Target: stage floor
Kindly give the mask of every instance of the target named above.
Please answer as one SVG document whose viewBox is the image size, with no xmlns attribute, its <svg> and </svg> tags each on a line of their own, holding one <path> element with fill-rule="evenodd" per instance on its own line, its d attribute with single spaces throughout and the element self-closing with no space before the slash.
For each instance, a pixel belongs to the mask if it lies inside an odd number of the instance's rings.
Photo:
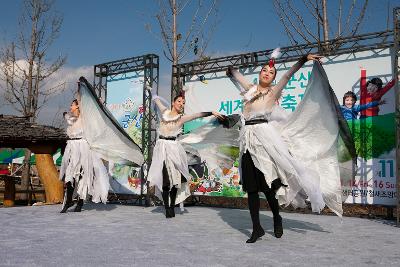
<svg viewBox="0 0 400 267">
<path fill-rule="evenodd" d="M 290 213 L 282 213 L 285 233 L 281 239 L 276 239 L 272 234 L 272 213 L 263 210 L 260 216 L 262 224 L 267 233 L 263 238 L 254 244 L 246 244 L 245 241 L 251 233 L 251 222 L 248 210 L 218 208 L 196 207 L 187 207 L 186 211 L 172 219 L 166 219 L 160 206 L 145 208 L 136 206 L 118 205 L 87 204 L 81 213 L 70 212 L 65 214 L 60 214 L 61 205 L 33 207 L 0 208 L 0 266 L 273 266 L 336 266 L 389 265 L 400 266 L 400 228 L 395 228 L 395 221 L 375 220 L 356 218 L 344 218 L 341 224 L 339 217 Z"/>
</svg>

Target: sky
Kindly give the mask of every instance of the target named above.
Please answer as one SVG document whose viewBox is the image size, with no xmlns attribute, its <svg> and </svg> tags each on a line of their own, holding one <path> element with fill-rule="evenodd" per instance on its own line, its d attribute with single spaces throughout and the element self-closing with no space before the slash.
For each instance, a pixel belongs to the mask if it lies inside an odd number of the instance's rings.
<svg viewBox="0 0 400 267">
<path fill-rule="evenodd" d="M 171 64 L 163 55 L 163 47 L 161 41 L 145 29 L 145 24 L 150 23 L 154 31 L 158 30 L 154 15 L 159 8 L 156 0 L 57 0 L 54 8 L 63 15 L 64 19 L 60 35 L 49 51 L 50 56 L 55 58 L 61 54 L 68 56 L 67 62 L 64 67 L 53 79 L 69 78 L 67 85 L 70 93 L 75 87 L 75 81 L 81 76 L 86 76 L 90 82 L 93 74 L 93 65 L 105 62 L 152 53 L 160 56 L 160 83 L 161 95 L 169 96 L 169 90 L 171 71 Z M 275 11 L 271 0 L 220 0 L 217 26 L 206 53 L 212 57 L 216 57 L 269 49 L 279 46 L 289 46 L 290 44 L 283 27 Z M 365 33 L 385 30 L 387 25 L 388 4 L 390 11 L 390 28 L 392 28 L 391 12 L 393 7 L 400 6 L 400 0 L 370 0 L 366 15 L 365 22 L 361 28 L 360 33 Z M 0 23 L 0 48 L 13 39 L 18 31 L 18 18 L 21 13 L 22 0 L 1 0 Z M 69 106 L 66 95 L 58 95 L 52 100 L 48 107 L 41 111 L 39 122 L 47 124 L 53 124 L 58 115 Z M 188 6 L 187 12 L 178 18 L 178 25 L 188 25 L 191 20 L 191 10 Z M 4 101 L 0 98 L 0 113 L 9 114 L 13 112 L 11 108 L 4 105 Z M 299 12 L 306 12 L 302 0 L 293 0 Z M 339 0 L 329 0 L 330 8 L 336 10 Z M 189 62 L 193 60 L 195 54 L 191 54 L 180 62 Z M 309 25 L 313 28 L 313 22 L 308 20 Z"/>
</svg>

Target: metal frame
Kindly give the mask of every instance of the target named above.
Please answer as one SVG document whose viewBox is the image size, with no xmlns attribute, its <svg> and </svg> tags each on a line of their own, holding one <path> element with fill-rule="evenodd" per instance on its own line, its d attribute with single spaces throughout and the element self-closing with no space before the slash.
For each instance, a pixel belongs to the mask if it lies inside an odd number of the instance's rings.
<svg viewBox="0 0 400 267">
<path fill-rule="evenodd" d="M 141 196 L 144 196 L 143 187 L 146 183 L 148 193 L 147 172 L 151 163 L 152 153 L 156 140 L 155 129 L 154 127 L 156 118 L 156 114 L 151 110 L 151 96 L 149 92 L 145 87 L 147 85 L 155 89 L 158 94 L 159 78 L 159 57 L 154 54 L 147 54 L 145 55 L 129 58 L 98 64 L 94 66 L 94 82 L 93 82 L 96 94 L 104 105 L 106 104 L 107 94 L 107 78 L 110 77 L 125 73 L 143 71 L 144 75 L 143 92 L 143 102 L 144 110 L 142 122 L 142 152 L 144 156 L 145 162 L 142 168 L 142 175 Z M 148 194 L 146 194 L 146 205 L 149 204 Z"/>
<path fill-rule="evenodd" d="M 322 45 L 319 43 L 315 43 L 300 45 L 285 47 L 281 47 L 281 57 L 275 61 L 278 63 L 298 60 L 303 55 L 307 53 L 318 53 L 325 56 L 359 52 L 368 50 L 393 47 L 393 30 L 388 30 L 380 32 L 370 33 L 348 38 L 341 38 L 328 41 Z M 178 86 L 172 86 L 171 94 L 171 98 L 178 94 L 185 78 L 195 75 L 218 72 L 226 70 L 228 66 L 233 66 L 237 68 L 264 66 L 269 60 L 269 56 L 274 49 L 266 50 L 222 57 L 180 64 L 172 66 L 172 84 Z M 330 52 L 325 52 L 327 47 L 335 48 L 334 53 Z"/>
<path fill-rule="evenodd" d="M 285 47 L 281 48 L 281 57 L 275 62 L 280 63 L 297 60 L 303 55 L 307 53 L 316 53 L 326 56 L 333 56 L 370 50 L 390 48 L 394 47 L 396 54 L 394 61 L 394 73 L 396 78 L 400 71 L 400 63 L 398 59 L 400 52 L 400 7 L 394 9 L 393 17 L 394 21 L 394 30 L 388 30 L 379 32 L 369 33 L 347 38 L 341 38 L 328 41 L 324 43 L 315 43 Z M 185 81 L 195 75 L 221 72 L 227 70 L 228 65 L 237 68 L 245 68 L 262 66 L 268 63 L 270 55 L 273 49 L 268 50 L 253 52 L 198 61 L 180 64 L 172 66 L 171 99 L 179 93 Z M 397 223 L 399 226 L 400 214 L 400 119 L 400 94 L 399 89 L 397 86 L 396 95 L 397 129 L 396 150 L 397 171 L 396 173 L 397 193 Z"/>
<path fill-rule="evenodd" d="M 400 224 L 400 92 L 399 83 L 397 80 L 396 95 L 396 154 L 396 172 L 397 194 L 397 206 L 396 210 L 397 224 L 398 227 Z M 393 72 L 396 78 L 400 73 L 400 64 L 399 60 L 400 52 L 400 7 L 398 7 L 393 9 L 394 31 L 394 51 L 395 55 L 394 59 Z"/>
</svg>

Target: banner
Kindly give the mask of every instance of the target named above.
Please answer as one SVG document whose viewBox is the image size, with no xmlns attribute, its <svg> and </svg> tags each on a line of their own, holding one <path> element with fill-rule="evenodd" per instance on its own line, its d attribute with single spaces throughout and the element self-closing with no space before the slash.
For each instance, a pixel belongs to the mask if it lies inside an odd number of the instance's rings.
<svg viewBox="0 0 400 267">
<path fill-rule="evenodd" d="M 122 127 L 129 135 L 139 147 L 142 147 L 142 134 L 143 104 L 143 88 L 144 74 L 142 70 L 141 72 L 131 72 L 107 77 L 107 100 L 106 98 L 107 107 Z M 140 167 L 136 167 L 126 166 L 118 164 L 110 163 L 109 167 L 109 171 L 112 177 L 110 183 L 112 188 L 115 193 L 128 194 L 141 194 L 141 188 Z"/>
<path fill-rule="evenodd" d="M 355 181 L 343 185 L 343 198 L 346 203 L 380 204 L 385 205 L 396 205 L 395 126 L 395 85 L 392 79 L 392 52 L 389 48 L 328 57 L 323 59 L 323 65 L 331 85 L 341 105 L 344 94 L 349 91 L 353 92 L 358 97 L 355 106 L 376 101 L 381 102 L 377 109 L 359 112 L 355 118 L 348 121 L 356 146 L 358 157 L 357 165 L 352 165 L 349 155 L 339 155 L 339 162 L 348 164 L 354 169 Z M 239 150 L 236 146 L 221 146 L 213 149 L 220 156 L 216 159 L 211 153 L 203 159 L 201 166 L 192 166 L 191 171 L 194 178 L 191 188 L 195 194 L 218 196 L 239 197 L 244 195 L 239 184 L 238 160 Z M 197 76 L 186 77 L 185 84 L 189 89 L 190 93 L 186 95 L 185 113 L 189 114 L 202 111 L 218 111 L 226 115 L 242 113 L 243 102 L 238 89 L 226 75 L 224 71 Z M 289 112 L 293 112 L 302 99 L 309 79 L 312 66 L 312 62 L 307 62 L 300 70 L 293 75 L 284 89 L 279 104 Z M 249 82 L 258 83 L 258 74 L 262 67 L 240 69 Z M 207 122 L 207 118 L 185 123 L 184 132 L 188 133 Z M 288 62 L 276 65 L 277 75 L 275 80 L 279 81 L 282 76 L 295 62 Z M 383 84 L 375 93 L 367 90 L 366 83 L 374 78 L 379 78 Z"/>
</svg>

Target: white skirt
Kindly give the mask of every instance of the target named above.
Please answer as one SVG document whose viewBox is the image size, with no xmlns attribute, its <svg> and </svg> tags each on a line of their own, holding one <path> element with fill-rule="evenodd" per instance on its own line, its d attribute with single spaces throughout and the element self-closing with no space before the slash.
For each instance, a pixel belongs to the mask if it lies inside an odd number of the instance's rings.
<svg viewBox="0 0 400 267">
<path fill-rule="evenodd" d="M 165 165 L 168 172 L 171 188 L 174 186 L 178 189 L 176 201 L 177 204 L 183 202 L 190 194 L 189 182 L 191 179 L 189 172 L 186 153 L 179 141 L 160 139 L 158 139 L 154 148 L 152 160 L 148 175 L 148 180 L 151 186 L 156 186 L 156 194 L 161 200 L 161 195 L 163 184 L 163 166 Z M 186 178 L 187 182 L 181 184 L 181 174 Z"/>
<path fill-rule="evenodd" d="M 343 216 L 342 203 L 341 176 L 338 159 L 338 141 L 340 130 L 338 115 L 335 108 L 337 100 L 329 84 L 326 74 L 319 63 L 314 63 L 312 74 L 308 83 L 303 99 L 294 112 L 289 114 L 282 108 L 275 105 L 268 117 L 269 123 L 244 126 L 240 137 L 242 154 L 247 149 L 251 154 L 255 166 L 263 172 L 268 185 L 274 178 L 279 178 L 288 187 L 282 187 L 276 192 L 279 203 L 285 205 L 304 206 L 307 199 L 311 202 L 312 211 L 319 212 L 326 205 L 339 216 Z"/>
<path fill-rule="evenodd" d="M 79 139 L 77 140 L 68 140 L 66 148 L 64 153 L 60 170 L 60 180 L 64 180 L 65 183 L 70 182 L 75 186 L 74 196 L 75 195 L 82 199 L 86 199 L 88 195 L 92 195 L 92 201 L 96 203 L 101 202 L 106 203 L 109 189 L 109 178 L 108 173 L 98 153 L 90 149 L 88 142 L 84 139 Z"/>
<path fill-rule="evenodd" d="M 249 151 L 255 167 L 261 171 L 264 175 L 266 183 L 270 187 L 274 180 L 279 178 L 284 186 L 281 186 L 276 193 L 276 197 L 280 205 L 288 206 L 290 204 L 296 207 L 306 207 L 305 200 L 308 197 L 311 203 L 312 209 L 315 213 L 321 211 L 325 205 L 320 188 L 319 174 L 313 170 L 309 169 L 301 162 L 301 158 L 297 158 L 292 155 L 289 150 L 290 145 L 282 137 L 276 128 L 270 123 L 262 123 L 253 125 L 245 125 L 241 133 L 240 144 L 241 157 L 244 152 Z"/>
</svg>

